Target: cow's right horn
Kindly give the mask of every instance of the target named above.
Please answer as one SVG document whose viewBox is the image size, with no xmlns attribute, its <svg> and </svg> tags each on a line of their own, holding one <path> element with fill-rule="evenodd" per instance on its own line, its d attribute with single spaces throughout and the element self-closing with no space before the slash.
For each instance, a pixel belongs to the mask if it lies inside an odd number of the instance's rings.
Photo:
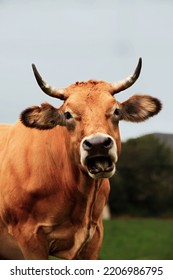
<svg viewBox="0 0 173 280">
<path fill-rule="evenodd" d="M 32 64 L 32 68 L 36 79 L 38 84 L 42 90 L 43 91 L 48 95 L 52 97 L 59 98 L 57 99 L 65 100 L 66 98 L 65 93 L 65 89 L 57 88 L 55 88 L 49 85 L 43 80 L 36 67 L 35 64 Z"/>
</svg>

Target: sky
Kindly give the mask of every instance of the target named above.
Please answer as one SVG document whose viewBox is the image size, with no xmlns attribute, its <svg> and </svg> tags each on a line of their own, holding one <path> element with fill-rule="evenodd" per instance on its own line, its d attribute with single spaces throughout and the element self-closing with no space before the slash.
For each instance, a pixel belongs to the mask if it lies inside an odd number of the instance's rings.
<svg viewBox="0 0 173 280">
<path fill-rule="evenodd" d="M 0 104 L 0 123 L 12 123 L 16 122 L 21 111 L 32 105 L 38 105 L 43 102 L 48 102 L 57 107 L 61 105 L 62 101 L 56 100 L 47 96 L 39 89 L 32 73 L 31 64 L 35 63 L 44 79 L 50 84 L 57 87 L 65 87 L 77 81 L 84 81 L 89 79 L 104 80 L 108 82 L 115 82 L 129 76 L 134 70 L 139 58 L 143 58 L 143 65 L 140 77 L 132 87 L 116 95 L 116 99 L 121 102 L 127 99 L 134 94 L 138 93 L 151 95 L 160 99 L 163 105 L 163 109 L 160 114 L 142 123 L 133 124 L 122 121 L 120 125 L 121 137 L 124 141 L 128 139 L 155 132 L 168 133 L 173 133 L 173 53 L 173 1 L 169 0 L 78 0 L 0 0 Z"/>
</svg>

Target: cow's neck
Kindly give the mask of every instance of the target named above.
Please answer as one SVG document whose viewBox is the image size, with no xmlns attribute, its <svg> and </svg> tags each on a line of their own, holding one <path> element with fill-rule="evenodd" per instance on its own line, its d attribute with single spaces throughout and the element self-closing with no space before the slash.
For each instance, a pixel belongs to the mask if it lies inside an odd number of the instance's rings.
<svg viewBox="0 0 173 280">
<path fill-rule="evenodd" d="M 65 171 L 61 172 L 58 172 L 58 176 L 57 180 L 60 184 L 63 183 L 64 187 L 69 196 L 71 201 L 76 201 L 75 205 L 79 209 L 74 210 L 74 214 L 76 219 L 76 213 L 81 213 L 81 207 L 85 211 L 86 219 L 88 220 L 87 223 L 92 220 L 94 208 L 96 201 L 99 200 L 98 197 L 100 195 L 102 186 L 103 179 L 95 180 L 89 176 L 86 172 L 82 171 L 79 165 L 75 161 L 69 145 L 70 139 L 68 140 L 69 136 L 66 128 L 58 127 L 57 135 L 61 135 L 61 143 L 59 150 L 56 150 L 55 142 L 57 141 L 55 137 L 54 142 L 50 145 L 55 150 L 50 150 L 50 155 L 53 159 L 55 166 L 55 170 L 61 166 L 65 166 Z M 90 228 L 89 224 L 88 225 Z"/>
<path fill-rule="evenodd" d="M 77 258 L 86 244 L 93 236 L 98 225 L 109 190 L 105 190 L 105 179 L 95 180 L 90 177 L 86 172 L 82 171 L 79 165 L 74 160 L 71 147 L 69 146 L 70 138 L 68 141 L 68 134 L 65 128 L 57 127 L 56 129 L 48 131 L 48 133 L 43 132 L 43 134 L 39 139 L 42 143 L 44 138 L 44 154 L 50 162 L 51 168 L 45 172 L 49 173 L 49 183 L 52 182 L 52 188 L 49 189 L 49 201 L 49 206 L 51 199 L 55 202 L 55 195 L 59 204 L 58 209 L 61 209 L 61 216 L 57 211 L 57 207 L 50 209 L 49 216 L 42 224 L 43 229 L 49 237 L 54 242 L 55 237 L 59 240 L 70 239 L 74 245 L 66 251 L 65 247 L 59 250 L 58 256 L 64 258 Z M 53 225 L 54 229 L 51 233 L 47 233 L 47 228 L 49 229 Z M 67 200 L 68 206 L 64 208 L 63 200 Z M 43 176 L 44 180 L 47 180 L 47 176 Z M 56 217 L 53 221 L 49 217 Z M 68 225 L 68 231 L 67 228 L 67 223 Z"/>
</svg>

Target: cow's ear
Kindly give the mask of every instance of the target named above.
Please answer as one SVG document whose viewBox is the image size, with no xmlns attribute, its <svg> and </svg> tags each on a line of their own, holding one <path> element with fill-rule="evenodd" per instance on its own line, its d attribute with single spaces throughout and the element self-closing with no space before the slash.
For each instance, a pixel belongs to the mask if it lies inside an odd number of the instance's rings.
<svg viewBox="0 0 173 280">
<path fill-rule="evenodd" d="M 161 102 L 158 99 L 151 96 L 145 95 L 134 95 L 126 101 L 122 103 L 121 104 L 120 109 L 121 107 L 121 119 L 132 122 L 140 122 L 144 121 L 149 118 L 157 114 L 161 110 L 162 106 Z"/>
<path fill-rule="evenodd" d="M 55 108 L 49 104 L 47 103 L 42 103 L 40 107 L 38 106 L 34 106 L 26 109 L 21 113 L 20 118 L 20 119 L 24 125 L 31 128 L 44 129 L 50 129 L 56 126 L 57 125 L 65 125 L 64 115 L 60 110 Z"/>
</svg>

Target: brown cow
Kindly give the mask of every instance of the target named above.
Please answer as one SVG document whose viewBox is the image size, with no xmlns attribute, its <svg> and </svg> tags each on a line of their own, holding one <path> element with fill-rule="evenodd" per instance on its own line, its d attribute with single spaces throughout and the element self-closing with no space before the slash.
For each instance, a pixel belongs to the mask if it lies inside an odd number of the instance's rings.
<svg viewBox="0 0 173 280">
<path fill-rule="evenodd" d="M 106 82 L 92 80 L 85 82 L 78 82 L 64 89 L 51 88 L 42 79 L 34 65 L 33 70 L 39 85 L 46 94 L 64 100 L 63 105 L 58 109 L 46 103 L 41 105 L 29 108 L 22 112 L 20 119 L 16 124 L 0 126 L 0 161 L 1 165 L 0 172 L 0 255 L 2 259 L 47 259 L 49 255 L 67 259 L 97 259 L 103 239 L 102 212 L 109 194 L 109 182 L 108 178 L 112 176 L 116 170 L 116 162 L 120 153 L 121 144 L 118 124 L 120 119 L 132 122 L 141 122 L 158 113 L 162 107 L 159 99 L 146 95 L 135 95 L 122 103 L 116 101 L 113 95 L 131 86 L 139 76 L 142 62 L 140 59 L 134 74 L 122 81 L 111 84 Z"/>
</svg>

